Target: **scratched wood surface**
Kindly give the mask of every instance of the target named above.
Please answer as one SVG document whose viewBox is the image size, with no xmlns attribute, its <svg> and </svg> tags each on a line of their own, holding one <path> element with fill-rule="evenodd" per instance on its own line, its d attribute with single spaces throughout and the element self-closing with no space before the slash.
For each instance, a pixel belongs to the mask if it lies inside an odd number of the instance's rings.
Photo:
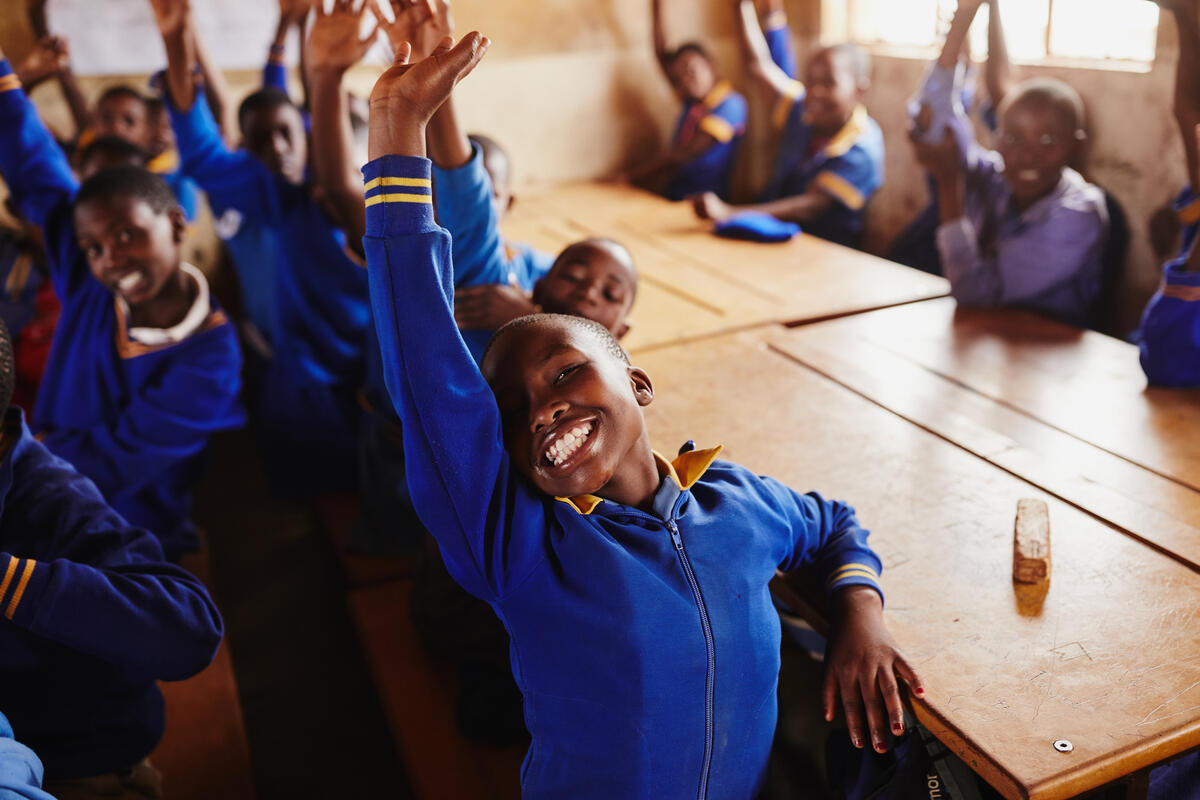
<svg viewBox="0 0 1200 800">
<path fill-rule="evenodd" d="M 953 313 L 953 303 L 939 300 L 780 331 L 770 339 L 773 347 L 912 422 L 1098 516 L 1148 544 L 1170 554 L 1200 571 L 1200 491 L 1138 464 L 1136 453 L 1160 454 L 1162 466 L 1186 465 L 1200 447 L 1200 392 L 1147 391 L 1136 360 L 1136 348 L 1098 335 L 1071 330 L 1015 313 L 1015 322 L 1032 323 L 1021 342 L 1013 342 L 1012 321 L 1002 314 Z M 1031 362 L 1038 329 L 1059 336 L 1047 343 L 1048 355 L 1071 371 L 1068 380 L 1054 380 L 1033 365 L 1027 378 L 1021 371 Z M 1044 421 L 1037 411 L 1041 404 L 1052 405 L 1058 392 L 1074 396 L 1078 416 L 1093 419 L 1079 424 L 1064 414 L 1064 428 Z M 1093 428 L 1108 439 L 1109 429 L 1131 428 L 1126 440 L 1137 447 L 1125 458 L 1081 436 Z M 980 374 L 970 362 L 976 352 L 999 373 L 996 379 Z M 976 389 L 979 377 L 1000 390 L 1000 396 Z M 1080 364 L 1068 364 L 1071 351 L 1080 351 Z M 1000 321 L 989 336 L 987 321 Z M 1095 397 L 1082 397 L 1092 385 Z M 1010 352 L 1016 365 L 1001 357 Z M 934 334 L 940 324 L 944 341 Z M 1140 428 L 1141 442 L 1131 435 Z M 937 359 L 929 353 L 940 346 Z M 960 324 L 966 332 L 957 340 Z"/>
<path fill-rule="evenodd" d="M 1089 331 L 1081 331 L 1027 313 L 1001 310 L 958 309 L 949 298 L 907 309 L 897 308 L 847 321 L 837 335 L 869 341 L 925 369 L 1089 443 L 1189 487 L 1200 491 L 1200 390 L 1176 390 L 1148 387 L 1133 345 Z"/>
<path fill-rule="evenodd" d="M 1200 744 L 1200 574 L 966 451 L 910 423 L 765 345 L 760 332 L 743 333 L 645 353 L 634 359 L 652 376 L 657 394 L 646 416 L 655 446 L 667 453 L 689 438 L 702 447 L 723 442 L 725 456 L 804 491 L 815 490 L 853 503 L 883 561 L 888 625 L 923 676 L 929 700 L 914 704 L 919 718 L 1009 799 L 1054 800 L 1068 798 Z M 1050 580 L 1040 590 L 1014 586 L 1011 578 L 1013 521 L 1018 499 L 1037 496 L 1048 501 L 1054 559 Z M 1052 743 L 1062 738 L 1074 743 L 1071 753 L 1056 752 Z"/>
<path fill-rule="evenodd" d="M 672 203 L 638 189 L 610 184 L 581 183 L 560 185 L 522 196 L 503 227 L 513 241 L 526 241 L 554 253 L 572 241 L 589 236 L 609 236 L 628 246 L 639 268 L 641 284 L 633 311 L 634 325 L 624 344 L 634 351 L 770 323 L 808 321 L 943 296 L 949 291 L 945 280 L 809 236 L 801 236 L 785 244 L 759 244 L 713 237 L 708 224 L 696 218 L 687 203 Z"/>
</svg>

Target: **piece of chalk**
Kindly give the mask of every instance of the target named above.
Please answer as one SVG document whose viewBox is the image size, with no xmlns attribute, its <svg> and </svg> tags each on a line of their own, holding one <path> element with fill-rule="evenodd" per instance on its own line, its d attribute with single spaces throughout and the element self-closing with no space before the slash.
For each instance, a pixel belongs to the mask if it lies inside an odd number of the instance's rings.
<svg viewBox="0 0 1200 800">
<path fill-rule="evenodd" d="M 1030 584 L 1040 583 L 1049 579 L 1051 563 L 1050 544 L 1050 530 L 1047 505 L 1044 501 L 1036 499 L 1020 499 L 1018 505 L 1014 528 L 1013 559 L 1012 577 L 1015 582 Z"/>
</svg>

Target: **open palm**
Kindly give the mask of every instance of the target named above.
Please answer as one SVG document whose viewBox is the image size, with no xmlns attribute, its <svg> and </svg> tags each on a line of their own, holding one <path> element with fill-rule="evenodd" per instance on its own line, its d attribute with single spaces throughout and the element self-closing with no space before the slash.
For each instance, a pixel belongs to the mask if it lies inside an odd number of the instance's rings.
<svg viewBox="0 0 1200 800">
<path fill-rule="evenodd" d="M 359 38 L 363 20 L 369 12 L 368 3 L 351 0 L 335 0 L 332 9 L 326 12 L 321 4 L 317 4 L 317 12 L 307 40 L 307 54 L 314 66 L 323 66 L 345 70 L 357 63 L 366 53 L 373 44 L 378 28 L 372 28 L 365 38 Z"/>
</svg>

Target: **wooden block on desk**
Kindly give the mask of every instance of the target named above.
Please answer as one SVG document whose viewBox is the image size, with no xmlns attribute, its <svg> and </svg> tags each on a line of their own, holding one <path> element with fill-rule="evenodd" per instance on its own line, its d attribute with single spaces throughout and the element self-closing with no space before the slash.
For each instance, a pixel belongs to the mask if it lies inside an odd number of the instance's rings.
<svg viewBox="0 0 1200 800">
<path fill-rule="evenodd" d="M 1034 584 L 1049 580 L 1051 563 L 1050 548 L 1050 530 L 1047 505 L 1044 501 L 1036 499 L 1020 499 L 1018 505 L 1014 528 L 1013 569 L 1013 580 L 1019 583 Z"/>
</svg>

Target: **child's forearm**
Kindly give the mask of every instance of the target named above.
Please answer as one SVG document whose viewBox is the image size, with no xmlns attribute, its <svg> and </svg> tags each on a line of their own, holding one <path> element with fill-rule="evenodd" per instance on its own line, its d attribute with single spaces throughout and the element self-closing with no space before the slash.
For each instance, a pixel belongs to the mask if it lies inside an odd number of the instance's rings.
<svg viewBox="0 0 1200 800">
<path fill-rule="evenodd" d="M 426 137 L 429 157 L 440 169 L 453 170 L 463 166 L 472 158 L 472 148 L 469 140 L 459 123 L 453 97 L 449 97 L 433 116 L 427 128 Z"/>
<path fill-rule="evenodd" d="M 661 67 L 666 68 L 669 54 L 662 16 L 661 0 L 651 0 L 652 30 L 653 43 L 656 57 Z"/>
<path fill-rule="evenodd" d="M 313 165 L 317 181 L 333 204 L 338 216 L 338 222 L 357 249 L 365 229 L 363 198 L 352 155 L 352 133 L 350 127 L 347 97 L 342 85 L 343 72 L 339 69 L 317 67 L 311 70 L 309 77 L 313 149 Z"/>
<path fill-rule="evenodd" d="M 236 141 L 237 121 L 233 113 L 233 105 L 230 101 L 231 93 L 222 71 L 217 68 L 198 33 L 192 25 L 192 40 L 194 51 L 194 56 L 204 82 L 206 99 L 214 118 L 217 122 L 226 141 L 231 142 Z"/>
<path fill-rule="evenodd" d="M 956 68 L 971 26 L 980 5 L 980 0 L 960 0 L 937 63 L 939 67 L 952 69 Z"/>
<path fill-rule="evenodd" d="M 176 108 L 182 111 L 188 111 L 195 101 L 196 90 L 194 70 L 196 61 L 195 44 L 190 23 L 182 26 L 177 30 L 163 34 L 163 42 L 167 57 L 166 84 L 171 101 Z"/>
<path fill-rule="evenodd" d="M 961 174 L 935 176 L 935 181 L 938 191 L 938 206 L 940 223 L 945 224 L 961 218 L 965 212 L 965 177 Z"/>
<path fill-rule="evenodd" d="M 988 56 L 985 66 L 985 82 L 992 107 L 997 109 L 1012 86 L 1012 70 L 1001 18 L 1000 0 L 989 0 L 988 42 Z"/>
</svg>

